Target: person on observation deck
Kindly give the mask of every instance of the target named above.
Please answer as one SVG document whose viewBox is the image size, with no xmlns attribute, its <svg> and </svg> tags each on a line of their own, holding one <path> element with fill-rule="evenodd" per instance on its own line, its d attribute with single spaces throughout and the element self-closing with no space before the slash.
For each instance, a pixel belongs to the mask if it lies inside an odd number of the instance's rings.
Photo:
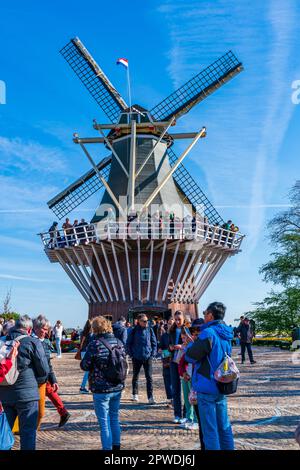
<svg viewBox="0 0 300 470">
<path fill-rule="evenodd" d="M 157 341 L 152 328 L 148 326 L 148 317 L 144 314 L 140 314 L 138 317 L 138 324 L 130 330 L 128 336 L 126 344 L 126 352 L 132 359 L 133 368 L 132 387 L 132 401 L 139 401 L 138 392 L 138 379 L 141 367 L 143 367 L 145 374 L 148 400 L 149 404 L 155 404 L 153 393 L 152 368 L 152 360 L 156 357 L 157 351 Z"/>
</svg>

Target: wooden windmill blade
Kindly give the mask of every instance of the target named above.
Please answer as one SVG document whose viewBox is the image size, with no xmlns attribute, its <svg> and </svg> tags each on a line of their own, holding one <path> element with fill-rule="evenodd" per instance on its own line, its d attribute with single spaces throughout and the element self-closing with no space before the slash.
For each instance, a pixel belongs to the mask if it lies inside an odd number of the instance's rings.
<svg viewBox="0 0 300 470">
<path fill-rule="evenodd" d="M 152 116 L 158 121 L 168 121 L 174 116 L 178 118 L 187 112 L 198 103 L 202 101 L 209 95 L 215 91 L 243 70 L 242 64 L 233 53 L 231 50 L 226 53 L 195 76 L 176 91 L 170 95 L 157 105 L 150 111 Z"/>
<path fill-rule="evenodd" d="M 125 110 L 128 106 L 124 100 L 112 84 L 80 40 L 77 36 L 69 42 L 60 52 L 78 77 L 101 108 L 111 122 L 116 122 L 121 112 Z"/>
<path fill-rule="evenodd" d="M 182 163 L 174 173 L 173 178 L 174 176 L 175 183 L 181 195 L 185 202 L 190 203 L 195 211 L 200 207 L 204 207 L 204 215 L 207 217 L 210 224 L 217 224 L 221 225 L 224 223 L 224 219 L 223 219 L 196 182 L 192 176 L 188 171 Z M 168 150 L 169 159 L 171 167 L 174 165 L 178 158 L 173 150 L 170 147 Z"/>
<path fill-rule="evenodd" d="M 49 208 L 54 212 L 58 219 L 61 219 L 82 203 L 96 192 L 103 189 L 103 185 L 99 179 L 94 169 L 92 169 L 79 178 L 53 198 L 47 203 Z M 109 175 L 111 164 L 111 155 L 101 160 L 97 165 L 98 169 L 105 180 L 107 180 Z"/>
</svg>

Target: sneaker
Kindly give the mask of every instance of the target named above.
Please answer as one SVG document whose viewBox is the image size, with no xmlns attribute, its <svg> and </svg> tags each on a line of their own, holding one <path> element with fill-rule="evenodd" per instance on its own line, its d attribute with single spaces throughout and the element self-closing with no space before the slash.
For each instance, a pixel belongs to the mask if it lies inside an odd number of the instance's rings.
<svg viewBox="0 0 300 470">
<path fill-rule="evenodd" d="M 66 424 L 70 417 L 71 416 L 69 412 L 68 411 L 65 415 L 61 416 L 60 421 L 58 427 L 62 427 Z"/>
<path fill-rule="evenodd" d="M 254 364 L 258 362 L 254 360 L 255 361 L 251 361 L 251 364 Z"/>
<path fill-rule="evenodd" d="M 132 401 L 138 402 L 139 400 L 139 399 L 138 395 L 133 394 L 132 397 Z"/>
<path fill-rule="evenodd" d="M 185 423 L 185 428 L 189 430 L 198 430 L 199 428 L 199 427 L 198 423 L 188 422 Z"/>
<path fill-rule="evenodd" d="M 173 421 L 173 423 L 178 424 L 180 424 L 181 420 L 181 418 L 179 417 L 175 417 Z"/>
<path fill-rule="evenodd" d="M 86 388 L 80 387 L 80 393 L 84 394 L 88 394 L 89 392 L 90 391 Z"/>
<path fill-rule="evenodd" d="M 148 403 L 151 405 L 156 404 L 156 403 L 153 397 L 152 397 L 148 399 Z"/>
<path fill-rule="evenodd" d="M 55 356 L 58 358 L 56 359 L 61 359 L 63 357 L 60 355 Z"/>
<path fill-rule="evenodd" d="M 187 420 L 186 418 L 180 418 L 180 424 L 184 424 L 188 421 Z"/>
</svg>

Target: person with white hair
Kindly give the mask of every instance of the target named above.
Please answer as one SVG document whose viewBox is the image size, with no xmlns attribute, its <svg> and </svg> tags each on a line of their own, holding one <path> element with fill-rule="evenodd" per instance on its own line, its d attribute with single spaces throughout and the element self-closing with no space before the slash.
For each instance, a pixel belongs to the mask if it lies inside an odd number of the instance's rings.
<svg viewBox="0 0 300 470">
<path fill-rule="evenodd" d="M 31 336 L 33 326 L 32 321 L 28 315 L 23 315 L 17 320 L 14 327 L 10 329 L 6 339 L 20 342 L 17 359 L 17 366 L 19 373 L 18 377 L 15 383 L 11 385 L 0 385 L 0 398 L 9 424 L 12 429 L 17 416 L 19 420 L 20 446 L 22 450 L 35 450 L 38 413 L 39 393 L 38 386 L 38 382 L 46 382 L 49 372 L 48 362 L 43 348 L 41 343 L 38 339 Z"/>
</svg>

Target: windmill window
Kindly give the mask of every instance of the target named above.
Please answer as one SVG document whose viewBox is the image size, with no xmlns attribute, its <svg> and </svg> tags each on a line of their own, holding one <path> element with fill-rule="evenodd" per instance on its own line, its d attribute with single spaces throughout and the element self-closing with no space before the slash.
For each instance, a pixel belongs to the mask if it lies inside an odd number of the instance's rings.
<svg viewBox="0 0 300 470">
<path fill-rule="evenodd" d="M 141 268 L 141 281 L 147 281 L 152 280 L 152 270 L 149 269 L 151 268 Z"/>
</svg>

